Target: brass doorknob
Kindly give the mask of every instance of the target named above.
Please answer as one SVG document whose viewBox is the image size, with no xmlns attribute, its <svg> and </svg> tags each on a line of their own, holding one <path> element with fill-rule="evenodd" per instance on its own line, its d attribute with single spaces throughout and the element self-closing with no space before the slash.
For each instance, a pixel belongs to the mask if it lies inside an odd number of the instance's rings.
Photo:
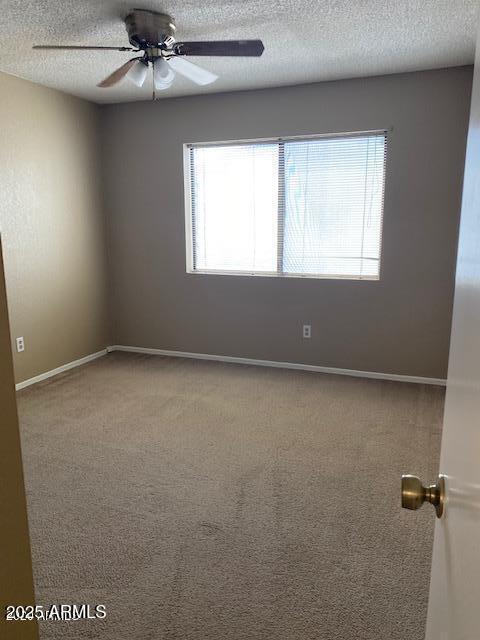
<svg viewBox="0 0 480 640">
<path fill-rule="evenodd" d="M 419 509 L 426 501 L 434 506 L 438 518 L 442 517 L 444 511 L 445 495 L 445 481 L 444 476 L 440 475 L 436 484 L 430 485 L 425 487 L 417 476 L 410 475 L 402 475 L 401 487 L 402 507 L 406 509 L 415 510 Z"/>
</svg>

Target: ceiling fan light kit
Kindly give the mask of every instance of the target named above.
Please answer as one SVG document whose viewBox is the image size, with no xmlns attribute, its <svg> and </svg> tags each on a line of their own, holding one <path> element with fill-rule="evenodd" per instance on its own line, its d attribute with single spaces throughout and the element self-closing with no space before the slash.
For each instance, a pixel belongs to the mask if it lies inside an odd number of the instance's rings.
<svg viewBox="0 0 480 640">
<path fill-rule="evenodd" d="M 177 42 L 175 38 L 176 27 L 174 19 L 167 14 L 141 9 L 134 9 L 125 17 L 125 25 L 131 47 L 63 45 L 35 45 L 35 49 L 98 50 L 133 51 L 140 54 L 125 63 L 97 85 L 102 88 L 114 86 L 126 77 L 139 87 L 145 83 L 149 66 L 153 71 L 153 96 L 155 100 L 155 92 L 164 90 L 171 86 L 177 73 L 201 86 L 214 82 L 218 76 L 187 60 L 185 56 L 197 56 L 260 57 L 265 49 L 261 40 L 237 40 Z"/>
<path fill-rule="evenodd" d="M 175 73 L 165 60 L 161 58 L 159 58 L 152 62 L 153 68 L 153 73 L 154 85 L 156 90 L 162 90 L 167 88 L 171 86 L 175 77 Z"/>
<path fill-rule="evenodd" d="M 142 87 L 144 83 L 147 76 L 148 69 L 148 65 L 144 63 L 142 59 L 137 59 L 135 63 L 126 74 L 126 77 L 138 87 Z"/>
</svg>

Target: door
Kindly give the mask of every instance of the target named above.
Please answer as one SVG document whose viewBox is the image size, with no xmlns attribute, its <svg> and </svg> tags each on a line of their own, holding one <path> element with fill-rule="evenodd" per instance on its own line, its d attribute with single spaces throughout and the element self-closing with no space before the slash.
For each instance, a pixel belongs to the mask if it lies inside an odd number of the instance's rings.
<svg viewBox="0 0 480 640">
<path fill-rule="evenodd" d="M 11 605 L 25 606 L 34 604 L 33 583 L 21 456 L 10 338 L 2 257 L 0 241 L 0 426 L 0 639 L 5 640 L 34 640 L 38 638 L 36 622 L 23 621 L 6 621 L 6 606 Z"/>
<path fill-rule="evenodd" d="M 477 39 L 477 48 L 465 171 L 451 343 L 440 470 L 446 477 L 446 504 L 444 516 L 436 522 L 426 640 L 478 640 L 480 636 L 480 374 L 480 47 Z"/>
</svg>

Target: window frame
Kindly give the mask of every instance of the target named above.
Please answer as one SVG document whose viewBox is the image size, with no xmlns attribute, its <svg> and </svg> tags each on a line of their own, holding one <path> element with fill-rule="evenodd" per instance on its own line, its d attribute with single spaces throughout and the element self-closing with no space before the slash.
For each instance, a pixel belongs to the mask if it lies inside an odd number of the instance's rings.
<svg viewBox="0 0 480 640">
<path fill-rule="evenodd" d="M 278 278 L 290 278 L 357 281 L 379 282 L 381 279 L 383 259 L 383 235 L 388 157 L 389 134 L 394 127 L 387 127 L 377 129 L 302 135 L 282 136 L 272 137 L 183 143 L 184 184 L 186 255 L 186 274 L 200 275 L 239 276 Z M 194 201 L 192 197 L 193 188 L 191 152 L 194 148 L 229 146 L 242 146 L 248 144 L 267 144 L 298 141 L 360 137 L 384 134 L 386 142 L 385 155 L 385 161 L 383 177 L 382 214 L 380 224 L 379 261 L 378 276 L 363 276 L 320 274 L 287 273 L 278 270 L 279 258 L 277 258 L 277 271 L 267 271 L 200 269 L 194 268 L 194 242 L 193 229 Z"/>
</svg>

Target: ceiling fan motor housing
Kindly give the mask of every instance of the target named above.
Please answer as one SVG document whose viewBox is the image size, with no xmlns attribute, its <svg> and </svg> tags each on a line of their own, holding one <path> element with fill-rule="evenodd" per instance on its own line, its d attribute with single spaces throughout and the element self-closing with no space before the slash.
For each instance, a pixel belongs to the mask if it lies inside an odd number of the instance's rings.
<svg viewBox="0 0 480 640">
<path fill-rule="evenodd" d="M 175 40 L 174 36 L 176 29 L 173 18 L 166 14 L 139 9 L 134 9 L 125 19 L 126 27 L 130 43 L 135 47 L 143 50 L 159 48 L 166 46 L 171 46 Z"/>
</svg>

